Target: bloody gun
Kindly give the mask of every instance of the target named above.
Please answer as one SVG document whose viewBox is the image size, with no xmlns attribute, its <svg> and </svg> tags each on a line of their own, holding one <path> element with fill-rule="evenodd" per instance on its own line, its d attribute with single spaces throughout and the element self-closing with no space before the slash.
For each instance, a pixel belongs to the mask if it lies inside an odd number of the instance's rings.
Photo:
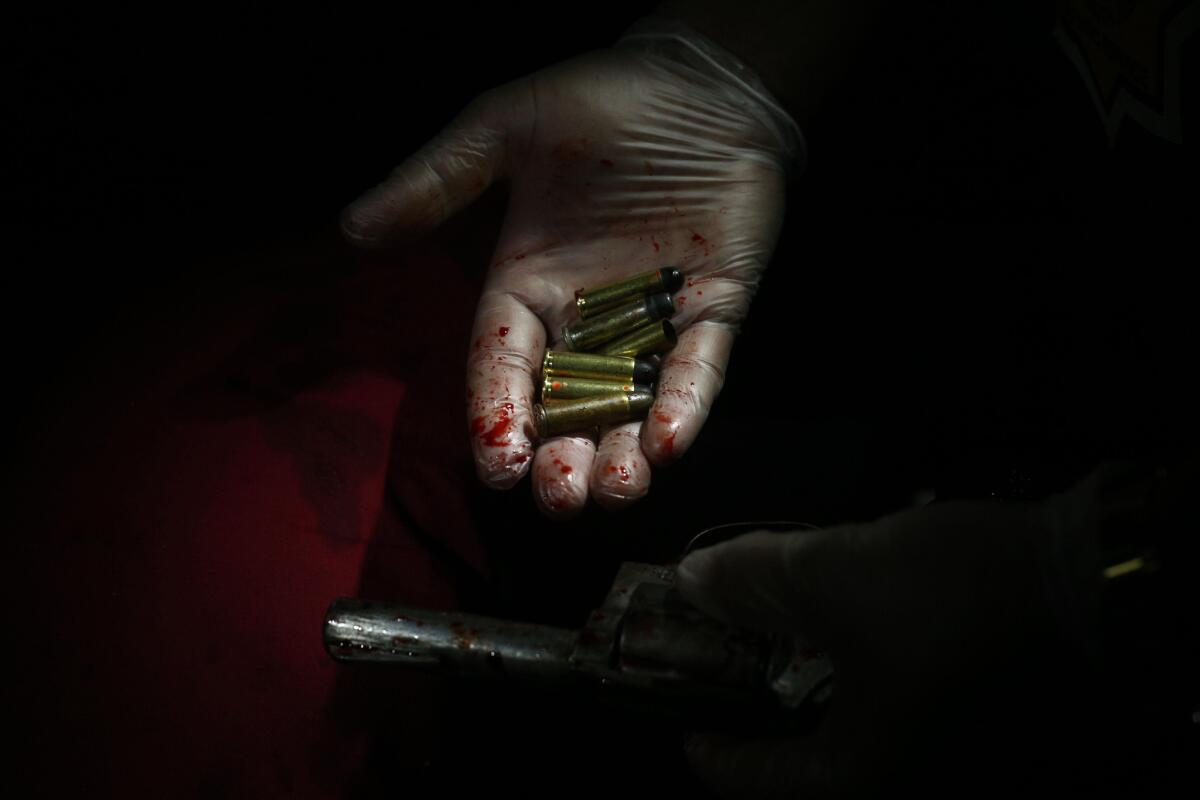
<svg viewBox="0 0 1200 800">
<path fill-rule="evenodd" d="M 325 617 L 324 640 L 329 654 L 339 662 L 372 662 L 432 670 L 456 676 L 514 679 L 539 685 L 596 692 L 605 697 L 717 727 L 782 723 L 787 728 L 810 725 L 832 694 L 832 670 L 827 656 L 808 649 L 792 637 L 764 635 L 722 625 L 686 603 L 675 589 L 673 568 L 627 562 L 622 565 L 602 605 L 590 614 L 582 629 L 572 630 L 457 613 L 399 607 L 354 599 L 335 600 Z"/>
</svg>

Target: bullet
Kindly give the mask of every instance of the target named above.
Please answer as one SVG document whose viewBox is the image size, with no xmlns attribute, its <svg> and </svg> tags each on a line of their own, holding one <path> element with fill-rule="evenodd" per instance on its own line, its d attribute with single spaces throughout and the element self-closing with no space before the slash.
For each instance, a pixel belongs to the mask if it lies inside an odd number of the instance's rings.
<svg viewBox="0 0 1200 800">
<path fill-rule="evenodd" d="M 542 402 L 581 398 L 623 392 L 631 392 L 635 391 L 652 392 L 653 388 L 649 385 L 626 382 L 567 377 L 545 377 L 541 391 Z"/>
<path fill-rule="evenodd" d="M 587 291 L 581 290 L 576 293 L 576 304 L 581 319 L 588 319 L 598 314 L 628 302 L 632 298 L 650 294 L 676 292 L 683 284 L 683 273 L 676 268 L 669 267 L 638 274 L 618 282 Z"/>
<path fill-rule="evenodd" d="M 647 384 L 654 381 L 658 371 L 647 362 L 630 357 L 611 356 L 588 353 L 579 353 L 546 349 L 544 356 L 542 368 L 543 377 L 568 377 L 615 381 L 623 383 Z"/>
<path fill-rule="evenodd" d="M 654 400 L 654 395 L 648 392 L 637 391 L 626 393 L 619 393 L 557 402 L 550 405 L 536 404 L 533 410 L 534 424 L 539 436 L 543 439 L 562 434 L 581 431 L 600 425 L 623 422 L 636 418 L 648 411 Z"/>
<path fill-rule="evenodd" d="M 632 357 L 647 354 L 660 352 L 668 350 L 676 344 L 677 338 L 674 326 L 667 320 L 659 320 L 643 326 L 625 336 L 602 345 L 598 351 L 603 354 Z"/>
<path fill-rule="evenodd" d="M 588 319 L 563 328 L 562 337 L 568 349 L 575 352 L 592 350 L 605 342 L 622 336 L 650 322 L 668 317 L 674 313 L 674 304 L 670 294 L 660 293 L 639 299 Z"/>
</svg>

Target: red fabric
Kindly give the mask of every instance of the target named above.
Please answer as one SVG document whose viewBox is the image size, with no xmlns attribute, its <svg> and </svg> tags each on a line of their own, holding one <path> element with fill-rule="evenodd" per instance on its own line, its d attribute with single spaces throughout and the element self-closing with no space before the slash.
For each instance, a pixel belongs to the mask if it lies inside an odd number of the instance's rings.
<svg viewBox="0 0 1200 800">
<path fill-rule="evenodd" d="M 48 640 L 37 695 L 49 701 L 32 733 L 41 758 L 28 765 L 30 786 L 47 793 L 87 791 L 124 796 L 315 796 L 344 794 L 366 757 L 366 722 L 332 706 L 339 671 L 322 649 L 320 631 L 325 606 L 337 596 L 360 595 L 366 580 L 374 597 L 424 606 L 454 607 L 461 573 L 485 574 L 483 551 L 466 500 L 471 474 L 462 407 L 462 361 L 477 289 L 475 279 L 439 246 L 429 245 L 403 259 L 340 276 L 326 262 L 343 257 L 337 248 L 278 256 L 281 265 L 294 256 L 302 264 L 170 332 L 157 370 L 132 376 L 115 369 L 107 387 L 77 403 L 60 436 L 71 453 L 40 505 L 48 526 L 43 587 L 51 587 Z M 428 717 L 435 701 L 420 678 L 402 683 L 416 720 Z M 422 759 L 420 744 L 406 758 Z"/>
</svg>

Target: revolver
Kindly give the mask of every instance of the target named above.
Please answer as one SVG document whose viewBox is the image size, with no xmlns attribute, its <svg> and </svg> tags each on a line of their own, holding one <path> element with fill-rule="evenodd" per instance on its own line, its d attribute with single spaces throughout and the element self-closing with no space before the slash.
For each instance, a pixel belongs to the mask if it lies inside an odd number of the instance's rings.
<svg viewBox="0 0 1200 800">
<path fill-rule="evenodd" d="M 812 727 L 832 695 L 833 673 L 828 657 L 792 637 L 761 634 L 724 625 L 687 604 L 674 587 L 674 568 L 628 562 L 622 564 L 604 601 L 578 631 L 458 613 L 400 607 L 353 599 L 338 599 L 329 607 L 324 626 L 324 645 L 336 662 L 372 662 L 430 670 L 456 676 L 513 679 L 547 687 L 591 692 L 616 702 L 713 728 L 800 729 Z"/>
</svg>

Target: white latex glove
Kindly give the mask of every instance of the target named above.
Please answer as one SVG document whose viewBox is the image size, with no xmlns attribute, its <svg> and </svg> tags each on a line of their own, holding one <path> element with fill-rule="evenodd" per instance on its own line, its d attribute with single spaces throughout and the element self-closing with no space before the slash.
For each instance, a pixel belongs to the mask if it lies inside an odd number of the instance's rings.
<svg viewBox="0 0 1200 800">
<path fill-rule="evenodd" d="M 667 464 L 691 447 L 722 385 L 733 340 L 774 248 L 781 223 L 787 169 L 795 165 L 802 144 L 798 130 L 747 68 L 708 40 L 676 23 L 648 18 L 632 28 L 614 48 L 586 54 L 481 95 L 434 139 L 346 211 L 343 226 L 350 240 L 370 245 L 396 234 L 428 231 L 479 196 L 494 180 L 511 179 L 508 210 L 477 311 L 468 363 L 468 418 L 478 475 L 489 487 L 512 487 L 532 467 L 535 499 L 549 516 L 567 517 L 583 509 L 590 492 L 603 507 L 619 508 L 647 494 L 651 464 Z M 613 427 L 597 443 L 580 435 L 535 442 L 531 411 L 544 347 L 559 345 L 562 327 L 575 319 L 574 292 L 662 266 L 677 266 L 686 273 L 686 285 L 676 294 L 678 345 L 663 361 L 656 402 L 646 420 Z"/>
</svg>

